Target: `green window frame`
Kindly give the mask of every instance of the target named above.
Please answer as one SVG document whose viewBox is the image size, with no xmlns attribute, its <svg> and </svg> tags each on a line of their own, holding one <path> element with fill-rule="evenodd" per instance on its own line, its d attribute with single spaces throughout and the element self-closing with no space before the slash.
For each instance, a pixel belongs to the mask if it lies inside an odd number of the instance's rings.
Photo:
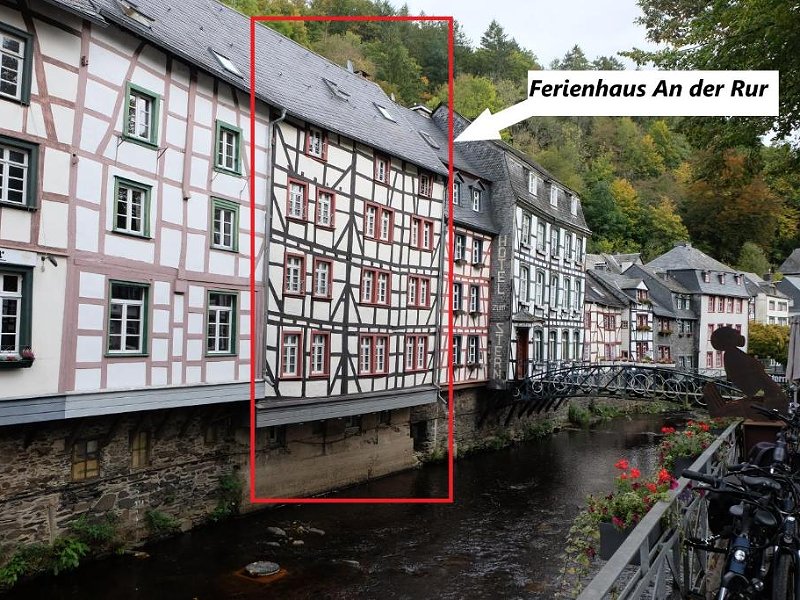
<svg viewBox="0 0 800 600">
<path fill-rule="evenodd" d="M 0 205 L 26 210 L 33 210 L 37 208 L 38 188 L 38 177 L 39 149 L 38 145 L 7 136 L 0 135 L 0 187 Z M 19 197 L 21 201 L 10 199 Z"/>
<path fill-rule="evenodd" d="M 106 342 L 106 356 L 124 357 L 131 356 L 137 357 L 148 356 L 149 338 L 149 305 L 150 285 L 146 283 L 117 280 L 110 280 L 108 288 L 108 308 Z M 141 290 L 141 299 L 117 298 L 117 304 L 122 307 L 117 313 L 114 309 L 115 300 L 114 295 L 115 287 L 124 288 L 124 287 Z M 128 326 L 131 321 L 138 321 L 140 325 L 138 336 L 128 333 Z M 128 337 L 139 337 L 139 348 L 129 349 L 123 347 L 127 345 Z M 128 309 L 132 306 L 141 306 L 137 319 Z M 119 348 L 112 347 L 117 337 L 119 337 Z M 119 321 L 119 328 L 115 327 L 114 323 Z M 119 329 L 119 334 L 114 332 Z"/>
<path fill-rule="evenodd" d="M 238 354 L 237 347 L 238 327 L 237 329 L 239 293 L 231 290 L 207 290 L 206 301 L 206 340 L 205 347 L 207 356 L 234 356 Z M 221 298 L 230 299 L 230 305 L 218 303 Z M 223 340 L 227 340 L 228 347 L 220 349 Z M 226 314 L 230 315 L 227 324 L 221 317 Z M 213 299 L 216 303 L 212 304 L 212 296 L 220 297 Z M 227 326 L 227 335 L 223 333 Z"/>
<path fill-rule="evenodd" d="M 32 295 L 33 267 L 22 266 L 3 263 L 0 266 L 0 302 L 7 300 L 18 300 L 18 314 L 15 315 L 18 323 L 16 334 L 17 341 L 15 351 L 3 351 L 0 345 L 0 356 L 10 354 L 19 355 L 22 350 L 31 346 L 32 328 Z M 3 293 L 4 280 L 3 275 L 8 275 L 21 277 L 21 283 L 18 293 Z M 0 304 L 0 314 L 5 315 L 5 309 Z M 3 331 L 2 322 L 0 322 L 0 331 Z"/>
<path fill-rule="evenodd" d="M 152 186 L 140 183 L 121 177 L 115 177 L 112 213 L 112 228 L 115 233 L 150 239 L 150 210 Z M 140 193 L 140 206 L 137 214 L 133 209 L 136 191 Z M 125 203 L 121 202 L 120 194 L 124 189 L 126 193 Z M 125 213 L 120 213 L 120 207 L 123 203 L 126 208 Z M 134 226 L 137 220 L 140 224 L 140 230 L 135 229 Z"/>
<path fill-rule="evenodd" d="M 239 204 L 228 200 L 212 197 L 211 201 L 211 218 L 210 247 L 214 249 L 234 252 L 238 252 L 239 232 Z M 230 244 L 225 244 L 226 236 L 225 226 L 229 224 L 231 228 L 230 235 Z M 230 222 L 225 217 L 225 213 L 230 214 Z"/>
<path fill-rule="evenodd" d="M 158 94 L 131 82 L 127 82 L 126 89 L 126 100 L 123 113 L 123 119 L 122 134 L 124 139 L 151 148 L 158 148 L 158 130 L 161 100 L 161 96 Z M 143 126 L 142 121 L 146 122 L 146 130 L 143 135 L 131 131 L 132 125 L 137 131 Z M 144 105 L 145 102 L 149 103 L 149 107 Z M 147 112 L 142 113 L 147 107 Z"/>
<path fill-rule="evenodd" d="M 217 171 L 241 176 L 241 158 L 242 136 L 242 129 L 217 119 L 216 124 L 214 154 L 214 169 Z M 232 144 L 233 146 L 229 162 L 228 157 L 227 150 Z M 228 138 L 229 135 L 233 137 Z"/>
<path fill-rule="evenodd" d="M 0 99 L 16 102 L 29 106 L 33 64 L 32 60 L 33 54 L 33 36 L 27 32 L 11 26 L 5 23 L 0 22 L 0 54 L 5 60 L 0 59 L 4 66 L 0 68 Z M 21 43 L 22 47 L 13 48 L 13 41 Z"/>
</svg>

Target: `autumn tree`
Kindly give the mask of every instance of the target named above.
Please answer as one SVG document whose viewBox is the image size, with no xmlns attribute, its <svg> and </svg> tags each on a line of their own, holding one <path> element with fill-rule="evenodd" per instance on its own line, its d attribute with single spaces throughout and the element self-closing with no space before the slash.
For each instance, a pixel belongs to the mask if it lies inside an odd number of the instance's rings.
<svg viewBox="0 0 800 600">
<path fill-rule="evenodd" d="M 751 322 L 749 326 L 748 353 L 763 359 L 773 359 L 785 366 L 788 356 L 788 349 L 790 328 L 786 325 L 766 324 Z"/>
<path fill-rule="evenodd" d="M 754 273 L 760 277 L 770 271 L 770 264 L 764 251 L 760 246 L 750 241 L 748 241 L 743 244 L 736 263 L 737 268 L 743 271 Z"/>
</svg>

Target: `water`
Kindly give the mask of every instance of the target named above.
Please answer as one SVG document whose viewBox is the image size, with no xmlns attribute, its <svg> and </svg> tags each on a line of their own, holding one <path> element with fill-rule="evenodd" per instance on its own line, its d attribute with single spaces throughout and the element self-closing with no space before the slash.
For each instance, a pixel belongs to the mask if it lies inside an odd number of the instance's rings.
<svg viewBox="0 0 800 600">
<path fill-rule="evenodd" d="M 398 600 L 437 599 L 550 599 L 556 590 L 566 534 L 586 495 L 610 490 L 615 473 L 614 462 L 624 456 L 644 471 L 655 465 L 654 446 L 664 418 L 659 415 L 613 420 L 592 431 L 565 430 L 547 439 L 459 460 L 455 467 L 455 505 L 295 505 L 269 510 L 198 530 L 146 548 L 151 558 L 117 557 L 92 564 L 57 578 L 49 577 L 19 587 L 10 597 L 82 600 L 113 599 L 232 599 L 329 600 L 362 599 Z M 446 496 L 446 465 L 434 465 L 385 478 L 347 491 L 347 496 Z M 234 572 L 255 559 L 277 561 L 286 571 L 285 577 L 268 585 L 245 579 Z M 267 532 L 269 525 L 290 529 L 295 522 L 324 530 L 325 536 L 308 532 L 300 536 L 305 545 L 272 547 L 266 543 L 277 539 Z M 358 561 L 358 566 L 341 561 Z"/>
</svg>

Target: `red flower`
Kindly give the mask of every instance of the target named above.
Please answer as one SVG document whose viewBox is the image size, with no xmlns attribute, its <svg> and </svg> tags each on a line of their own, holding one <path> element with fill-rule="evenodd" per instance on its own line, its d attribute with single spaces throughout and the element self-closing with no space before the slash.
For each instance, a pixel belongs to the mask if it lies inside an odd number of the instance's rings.
<svg viewBox="0 0 800 600">
<path fill-rule="evenodd" d="M 633 479 L 637 479 L 640 477 L 641 473 L 639 469 L 635 468 L 632 468 L 630 472 L 630 478 Z"/>
<path fill-rule="evenodd" d="M 706 423 L 699 423 L 699 426 L 702 431 L 707 432 L 710 430 L 710 426 Z"/>
<path fill-rule="evenodd" d="M 672 478 L 671 474 L 667 470 L 663 468 L 658 472 L 658 483 L 667 483 L 671 482 Z"/>
<path fill-rule="evenodd" d="M 661 428 L 661 432 L 665 434 L 671 434 L 676 432 L 675 428 L 665 426 Z"/>
<path fill-rule="evenodd" d="M 649 482 L 645 484 L 648 490 L 652 493 L 656 493 L 657 491 L 657 487 L 655 483 Z"/>
<path fill-rule="evenodd" d="M 629 467 L 629 461 L 626 459 L 621 459 L 617 461 L 614 466 L 619 469 L 623 470 L 627 470 Z"/>
<path fill-rule="evenodd" d="M 694 434 L 694 432 L 689 430 L 688 430 L 684 432 L 687 437 L 692 437 Z"/>
<path fill-rule="evenodd" d="M 624 472 L 620 474 L 619 479 L 622 480 L 627 480 L 628 478 L 628 474 Z"/>
<path fill-rule="evenodd" d="M 624 522 L 616 516 L 612 516 L 612 524 L 619 529 L 623 529 L 624 527 Z"/>
</svg>

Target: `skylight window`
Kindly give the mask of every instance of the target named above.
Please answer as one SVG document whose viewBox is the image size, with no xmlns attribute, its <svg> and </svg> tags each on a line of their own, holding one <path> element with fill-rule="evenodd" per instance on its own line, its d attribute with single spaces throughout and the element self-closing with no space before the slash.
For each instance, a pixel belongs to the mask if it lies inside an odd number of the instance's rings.
<svg viewBox="0 0 800 600">
<path fill-rule="evenodd" d="M 223 55 L 210 48 L 209 49 L 215 57 L 223 68 L 229 72 L 239 77 L 243 77 L 243 75 L 230 59 Z"/>
<path fill-rule="evenodd" d="M 428 144 L 430 146 L 435 149 L 440 149 L 440 145 L 436 142 L 432 136 L 426 132 L 420 131 L 421 136 Z"/>
<path fill-rule="evenodd" d="M 123 1 L 119 0 L 118 3 L 122 11 L 127 17 L 145 27 L 150 28 L 154 19 L 139 11 L 135 3 Z"/>
<path fill-rule="evenodd" d="M 388 110 L 384 107 L 375 103 L 374 105 L 385 119 L 390 120 L 388 121 L 396 122 L 396 120 Z"/>
<path fill-rule="evenodd" d="M 343 90 L 334 82 L 323 77 L 323 80 L 333 94 L 340 99 L 346 101 L 349 99 L 350 94 Z"/>
</svg>

